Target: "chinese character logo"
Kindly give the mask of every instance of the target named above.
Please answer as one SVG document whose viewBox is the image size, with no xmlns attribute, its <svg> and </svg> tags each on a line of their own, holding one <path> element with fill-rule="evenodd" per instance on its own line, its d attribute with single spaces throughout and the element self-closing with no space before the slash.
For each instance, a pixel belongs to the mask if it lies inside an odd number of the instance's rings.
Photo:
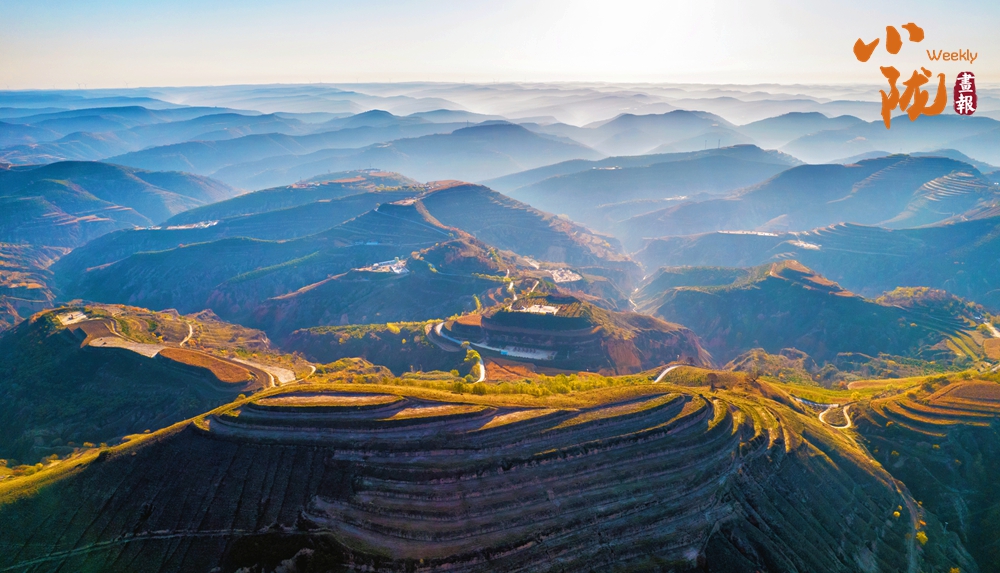
<svg viewBox="0 0 1000 573">
<path fill-rule="evenodd" d="M 976 93 L 975 80 L 974 73 L 966 71 L 959 74 L 956 80 L 953 97 L 954 107 L 954 111 L 960 115 L 971 115 L 975 112 L 978 101 Z"/>
<path fill-rule="evenodd" d="M 947 104 L 947 94 L 944 74 L 938 74 L 938 86 L 933 103 L 928 105 L 930 94 L 921 87 L 927 83 L 932 75 L 931 71 L 921 67 L 919 71 L 915 70 L 909 79 L 903 82 L 905 89 L 901 94 L 896 83 L 902 75 L 894 66 L 881 66 L 880 70 L 889 83 L 890 91 L 880 90 L 882 101 L 882 115 L 885 126 L 889 130 L 891 121 L 891 112 L 896 109 L 906 112 L 911 122 L 921 115 L 933 116 L 943 112 Z M 859 37 L 854 46 L 854 53 L 859 62 L 868 62 L 880 41 L 879 37 L 867 44 Z M 900 32 L 893 26 L 887 26 L 885 49 L 892 55 L 898 54 L 903 44 Z M 908 33 L 908 41 L 916 43 L 924 40 L 924 30 L 912 22 L 902 26 Z"/>
</svg>

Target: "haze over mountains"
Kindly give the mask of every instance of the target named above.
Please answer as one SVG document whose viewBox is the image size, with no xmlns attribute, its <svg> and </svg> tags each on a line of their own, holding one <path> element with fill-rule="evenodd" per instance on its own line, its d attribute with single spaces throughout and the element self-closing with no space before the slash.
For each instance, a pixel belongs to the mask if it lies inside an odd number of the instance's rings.
<svg viewBox="0 0 1000 573">
<path fill-rule="evenodd" d="M 756 88 L 695 86 L 498 85 L 476 88 L 455 84 L 412 85 L 400 92 L 399 87 L 361 85 L 346 89 L 333 86 L 295 86 L 143 89 L 118 92 L 5 93 L 0 98 L 0 161 L 24 165 L 61 160 L 106 160 L 152 170 L 182 170 L 218 178 L 230 184 L 250 190 L 290 183 L 326 172 L 377 166 L 424 180 L 450 178 L 478 181 L 573 157 L 583 158 L 691 151 L 742 144 L 781 149 L 806 162 L 830 161 L 872 151 L 908 152 L 952 148 L 987 162 L 1000 163 L 992 150 L 998 124 L 988 117 L 990 105 L 1000 109 L 1000 100 L 987 89 L 980 94 L 984 113 L 967 122 L 947 115 L 912 124 L 901 119 L 896 130 L 879 129 L 877 95 L 861 87 L 836 88 L 799 86 L 799 93 L 777 85 Z M 466 127 L 504 120 L 517 123 L 544 138 L 536 141 L 511 128 L 458 134 L 466 137 L 421 139 L 431 134 L 445 135 Z M 437 168 L 429 155 L 461 153 Z M 561 137 L 562 147 L 544 136 Z"/>
<path fill-rule="evenodd" d="M 969 515 L 969 506 L 992 499 L 1000 457 L 995 445 L 1000 398 L 1000 188 L 995 143 L 1000 94 L 984 86 L 977 115 L 899 118 L 885 131 L 876 95 L 865 86 L 762 86 L 411 83 L 399 84 L 234 86 L 63 92 L 0 92 L 0 499 L 0 568 L 33 570 L 406 571 L 661 570 L 694 571 L 992 571 L 1000 560 L 988 544 L 1000 527 Z"/>
<path fill-rule="evenodd" d="M 718 231 L 763 233 L 732 236 L 732 241 L 766 239 L 776 232 L 799 232 L 847 222 L 899 230 L 991 218 L 999 213 L 992 165 L 957 149 L 929 150 L 991 132 L 993 119 L 944 116 L 898 127 L 911 143 L 925 147 L 911 155 L 871 151 L 845 165 L 809 165 L 784 150 L 797 150 L 808 159 L 848 154 L 829 143 L 871 130 L 870 113 L 825 115 L 838 106 L 863 110 L 864 96 L 851 105 L 826 100 L 831 93 L 858 98 L 860 91 L 807 88 L 786 113 L 756 118 L 768 93 L 680 86 L 673 90 L 576 86 L 559 93 L 544 86 L 505 87 L 503 98 L 474 95 L 462 86 L 439 85 L 413 96 L 315 87 L 208 88 L 183 91 L 185 104 L 170 103 L 182 92 L 175 89 L 95 97 L 86 94 L 5 94 L 6 161 L 40 166 L 13 165 L 4 172 L 7 201 L 20 201 L 10 215 L 32 222 L 5 226 L 5 240 L 41 248 L 79 248 L 62 259 L 10 254 L 17 277 L 36 277 L 38 299 L 25 308 L 44 306 L 59 296 L 196 311 L 207 307 L 228 318 L 251 321 L 259 305 L 390 259 L 410 266 L 444 237 L 469 245 L 455 252 L 509 252 L 508 263 L 488 274 L 548 275 L 561 290 L 593 298 L 606 308 L 623 310 L 643 274 L 663 264 L 758 265 L 790 255 L 736 251 L 683 255 Z M 943 276 L 911 284 L 890 273 L 884 281 L 853 282 L 854 264 L 843 270 L 820 259 L 816 270 L 870 297 L 898 286 L 944 287 L 956 278 Z M 106 162 L 54 162 L 56 147 L 84 141 L 127 141 L 122 154 L 89 153 Z M 802 238 L 791 243 L 810 266 L 828 247 Z M 992 296 L 962 278 L 957 294 L 976 300 Z M 404 226 L 394 230 L 378 221 L 402 208 Z M 786 90 L 774 88 L 772 102 L 791 101 Z M 396 320 L 419 320 L 421 312 L 402 311 Z M 606 113 L 573 126 L 569 117 Z M 435 180 L 485 181 L 486 187 Z M 330 98 L 350 103 L 343 109 L 331 109 Z M 341 320 L 327 312 L 319 325 Z M 468 294 L 489 296 L 484 284 Z M 349 284 L 339 277 L 323 289 Z M 362 108 L 377 102 L 390 111 Z M 563 112 L 550 118 L 553 101 Z M 281 100 L 289 107 L 268 107 Z"/>
</svg>

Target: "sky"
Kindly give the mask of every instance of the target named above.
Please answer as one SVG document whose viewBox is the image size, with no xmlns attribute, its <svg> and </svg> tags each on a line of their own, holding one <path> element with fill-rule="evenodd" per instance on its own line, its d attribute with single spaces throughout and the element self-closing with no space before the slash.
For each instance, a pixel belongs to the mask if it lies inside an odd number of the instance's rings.
<svg viewBox="0 0 1000 573">
<path fill-rule="evenodd" d="M 968 68 L 984 83 L 1000 83 L 1000 1 L 767 0 L 542 0 L 501 2 L 418 0 L 313 1 L 209 0 L 72 0 L 0 0 L 0 89 L 67 88 L 105 88 L 276 83 L 442 81 L 565 81 L 825 84 L 883 82 L 878 66 L 894 65 L 906 75 L 920 65 L 952 77 Z M 908 44 L 894 57 L 880 47 L 868 63 L 857 62 L 851 50 L 856 39 L 885 38 L 885 27 L 910 22 L 923 26 L 927 38 L 919 44 Z M 926 49 L 979 53 L 975 62 L 928 62 Z"/>
</svg>

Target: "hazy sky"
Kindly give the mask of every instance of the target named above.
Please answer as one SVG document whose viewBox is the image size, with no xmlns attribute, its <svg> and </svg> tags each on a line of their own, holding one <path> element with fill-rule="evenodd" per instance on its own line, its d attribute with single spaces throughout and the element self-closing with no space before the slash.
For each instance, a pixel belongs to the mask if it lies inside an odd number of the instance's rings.
<svg viewBox="0 0 1000 573">
<path fill-rule="evenodd" d="M 984 84 L 1000 81 L 1000 1 L 697 0 L 684 1 L 594 0 L 544 0 L 495 2 L 415 0 L 316 1 L 114 0 L 68 1 L 32 0 L 0 1 L 0 88 L 107 87 L 287 82 L 560 80 L 740 83 L 882 83 L 878 65 L 894 65 L 906 75 L 919 64 L 950 75 L 970 68 Z M 851 50 L 855 39 L 883 37 L 886 24 L 900 25 L 913 21 L 925 28 L 926 38 L 921 44 L 906 44 L 898 56 L 890 56 L 880 47 L 867 65 L 855 61 Z M 924 49 L 969 50 L 980 55 L 973 64 L 928 62 Z"/>
</svg>

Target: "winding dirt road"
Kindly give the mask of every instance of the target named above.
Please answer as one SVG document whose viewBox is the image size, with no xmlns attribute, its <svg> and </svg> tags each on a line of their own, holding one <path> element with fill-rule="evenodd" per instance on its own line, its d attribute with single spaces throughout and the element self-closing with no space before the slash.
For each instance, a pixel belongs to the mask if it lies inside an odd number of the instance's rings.
<svg viewBox="0 0 1000 573">
<path fill-rule="evenodd" d="M 854 403 L 849 403 L 842 406 L 838 404 L 834 404 L 819 414 L 819 420 L 823 423 L 835 429 L 849 429 L 853 427 L 853 425 L 848 408 Z M 840 426 L 835 425 L 825 420 L 825 416 L 832 411 L 833 411 L 839 408 L 843 408 L 843 415 L 846 421 L 846 425 Z"/>
<path fill-rule="evenodd" d="M 677 368 L 684 365 L 673 365 L 665 368 L 658 376 L 653 382 L 655 384 L 660 383 L 663 378 L 670 372 Z"/>
</svg>

